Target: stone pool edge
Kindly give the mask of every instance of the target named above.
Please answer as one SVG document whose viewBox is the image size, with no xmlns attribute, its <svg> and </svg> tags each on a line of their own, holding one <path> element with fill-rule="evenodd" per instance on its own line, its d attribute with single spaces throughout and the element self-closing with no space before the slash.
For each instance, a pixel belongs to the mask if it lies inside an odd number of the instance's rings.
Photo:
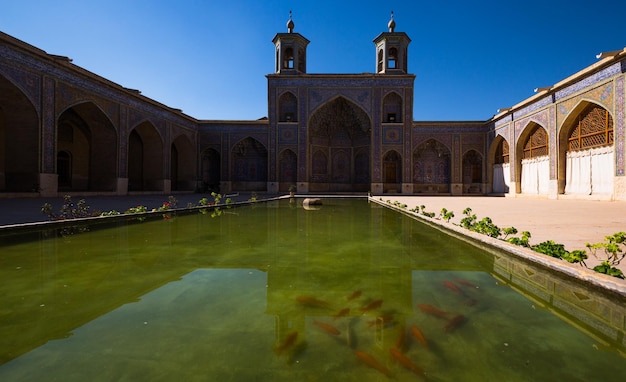
<svg viewBox="0 0 626 382">
<path fill-rule="evenodd" d="M 552 270 L 568 277 L 571 277 L 594 286 L 617 294 L 626 299 L 626 281 L 610 276 L 599 273 L 587 268 L 569 263 L 563 260 L 553 258 L 549 256 L 541 254 L 524 247 L 514 245 L 502 240 L 490 237 L 486 235 L 470 231 L 460 226 L 438 219 L 428 217 L 383 201 L 371 196 L 367 200 L 403 214 L 415 219 L 473 245 L 478 246 L 486 250 L 496 250 L 503 251 L 511 255 Z"/>
</svg>

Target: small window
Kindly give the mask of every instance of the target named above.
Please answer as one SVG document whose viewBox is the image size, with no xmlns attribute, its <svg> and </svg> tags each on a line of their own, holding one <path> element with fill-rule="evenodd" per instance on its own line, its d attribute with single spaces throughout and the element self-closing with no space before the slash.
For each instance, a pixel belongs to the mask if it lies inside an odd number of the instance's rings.
<svg viewBox="0 0 626 382">
<path fill-rule="evenodd" d="M 398 59 L 397 49 L 394 47 L 393 47 L 389 49 L 388 66 L 388 68 L 393 69 L 395 69 L 397 64 L 397 57 Z"/>
<path fill-rule="evenodd" d="M 292 69 L 294 68 L 294 58 L 293 49 L 291 48 L 286 48 L 285 51 L 283 59 L 283 68 Z"/>
</svg>

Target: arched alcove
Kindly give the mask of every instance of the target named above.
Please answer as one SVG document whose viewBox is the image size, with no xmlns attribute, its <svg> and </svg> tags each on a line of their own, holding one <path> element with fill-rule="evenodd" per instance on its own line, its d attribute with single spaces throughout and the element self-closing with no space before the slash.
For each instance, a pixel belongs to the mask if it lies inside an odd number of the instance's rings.
<svg viewBox="0 0 626 382">
<path fill-rule="evenodd" d="M 596 194 L 609 195 L 613 194 L 613 181 L 615 168 L 614 149 L 614 132 L 613 119 L 608 110 L 594 103 L 583 101 L 568 115 L 559 133 L 559 155 L 558 159 L 559 167 L 558 177 L 559 193 L 574 195 L 589 195 Z"/>
<path fill-rule="evenodd" d="M 550 166 L 549 157 L 549 144 L 547 131 L 540 125 L 535 122 L 530 122 L 523 131 L 518 140 L 516 151 L 516 178 L 518 186 L 517 192 L 527 194 L 537 194 L 546 195 L 549 191 L 549 170 Z"/>
<path fill-rule="evenodd" d="M 247 137 L 233 146 L 231 153 L 231 164 L 233 167 L 231 172 L 233 183 L 232 187 L 236 190 L 249 191 L 264 191 L 267 189 L 268 169 L 268 156 L 266 147 L 259 141 L 251 137 Z"/>
<path fill-rule="evenodd" d="M 71 183 L 59 184 L 59 190 L 63 189 L 67 191 L 115 191 L 117 187 L 118 137 L 115 127 L 103 111 L 92 102 L 85 102 L 70 107 L 60 114 L 57 124 L 57 152 L 66 152 L 70 154 L 72 159 L 71 173 L 69 177 Z"/>
<path fill-rule="evenodd" d="M 445 193 L 450 192 L 451 170 L 451 154 L 449 149 L 440 142 L 434 139 L 429 139 L 415 148 L 413 155 L 413 172 L 414 192 L 435 193 Z"/>
<path fill-rule="evenodd" d="M 475 150 L 469 150 L 463 155 L 462 162 L 462 172 L 463 192 L 473 194 L 482 193 L 483 173 L 483 157 Z"/>
<path fill-rule="evenodd" d="M 323 105 L 313 112 L 309 121 L 309 150 L 311 154 L 309 187 L 310 191 L 342 191 L 346 192 L 363 191 L 369 190 L 369 169 L 370 135 L 371 125 L 369 116 L 360 107 L 343 97 L 337 97 Z"/>
<path fill-rule="evenodd" d="M 21 192 L 31 192 L 39 190 L 39 146 L 40 142 L 39 117 L 35 107 L 24 93 L 6 77 L 0 75 L 0 191 Z"/>
<path fill-rule="evenodd" d="M 131 130 L 129 135 L 128 150 L 128 173 L 129 183 L 128 187 L 129 191 L 164 191 L 164 166 L 163 141 L 158 131 L 153 124 L 148 121 L 144 121 Z"/>
<path fill-rule="evenodd" d="M 511 173 L 510 164 L 509 143 L 501 136 L 497 136 L 492 143 L 490 151 L 490 158 L 492 165 L 491 171 L 492 179 L 491 177 L 492 191 L 494 193 L 508 193 L 510 189 L 511 179 L 510 175 Z"/>
</svg>

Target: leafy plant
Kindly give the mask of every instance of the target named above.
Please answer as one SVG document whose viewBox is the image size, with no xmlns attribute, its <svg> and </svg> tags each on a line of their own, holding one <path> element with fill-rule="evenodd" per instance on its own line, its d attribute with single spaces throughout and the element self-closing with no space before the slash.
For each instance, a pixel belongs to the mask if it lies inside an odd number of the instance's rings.
<svg viewBox="0 0 626 382">
<path fill-rule="evenodd" d="M 531 246 L 531 249 L 537 252 L 545 254 L 552 257 L 562 259 L 568 255 L 568 253 L 565 249 L 563 244 L 556 243 L 552 240 L 548 240 L 536 245 Z"/>
<path fill-rule="evenodd" d="M 580 263 L 581 265 L 586 267 L 585 261 L 588 257 L 585 250 L 574 250 L 563 257 L 563 259 L 571 263 Z"/>
<path fill-rule="evenodd" d="M 506 240 L 508 242 L 512 244 L 525 247 L 530 248 L 529 240 L 531 236 L 530 232 L 528 231 L 524 231 L 521 233 L 521 237 L 512 237 Z M 517 229 L 513 227 L 512 227 L 515 231 L 510 233 L 511 234 L 517 233 Z M 505 228 L 506 232 L 507 228 Z"/>
<path fill-rule="evenodd" d="M 454 213 L 452 211 L 448 211 L 446 208 L 442 208 L 439 215 L 444 221 L 448 222 L 454 217 Z"/>
<path fill-rule="evenodd" d="M 46 203 L 42 206 L 41 211 L 44 214 L 48 216 L 49 220 L 62 220 L 82 218 L 94 216 L 89 210 L 90 208 L 84 199 L 79 200 L 75 205 L 70 195 L 64 195 L 62 205 L 58 212 L 54 212 L 51 204 Z"/>
<path fill-rule="evenodd" d="M 256 192 L 253 191 L 251 194 L 251 197 L 249 198 L 249 202 L 256 202 L 258 200 L 258 196 Z"/>
<path fill-rule="evenodd" d="M 606 242 L 603 242 L 594 244 L 586 243 L 586 247 L 590 250 L 593 256 L 601 260 L 602 260 L 601 264 L 593 268 L 595 271 L 617 277 L 624 278 L 623 272 L 614 266 L 619 265 L 626 255 L 623 251 L 621 246 L 625 246 L 626 236 L 626 232 L 618 232 L 606 237 L 605 236 Z M 600 259 L 597 253 L 599 249 L 602 249 L 604 253 L 604 259 Z"/>
</svg>

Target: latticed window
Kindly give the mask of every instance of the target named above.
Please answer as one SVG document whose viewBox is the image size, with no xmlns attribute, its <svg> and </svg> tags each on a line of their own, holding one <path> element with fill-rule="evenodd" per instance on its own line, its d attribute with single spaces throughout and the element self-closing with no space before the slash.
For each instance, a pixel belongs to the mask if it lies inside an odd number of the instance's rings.
<svg viewBox="0 0 626 382">
<path fill-rule="evenodd" d="M 540 126 L 536 125 L 533 129 L 525 145 L 524 146 L 523 159 L 527 159 L 542 156 L 548 155 L 548 139 L 547 132 Z"/>
<path fill-rule="evenodd" d="M 499 145 L 497 146 L 495 156 L 495 163 L 498 164 L 509 163 L 509 145 L 507 141 L 503 139 L 502 139 Z"/>
<path fill-rule="evenodd" d="M 597 105 L 589 105 L 579 116 L 575 126 L 572 130 L 568 139 L 568 151 L 576 151 L 595 147 L 613 145 L 613 122 L 607 110 Z"/>
</svg>

